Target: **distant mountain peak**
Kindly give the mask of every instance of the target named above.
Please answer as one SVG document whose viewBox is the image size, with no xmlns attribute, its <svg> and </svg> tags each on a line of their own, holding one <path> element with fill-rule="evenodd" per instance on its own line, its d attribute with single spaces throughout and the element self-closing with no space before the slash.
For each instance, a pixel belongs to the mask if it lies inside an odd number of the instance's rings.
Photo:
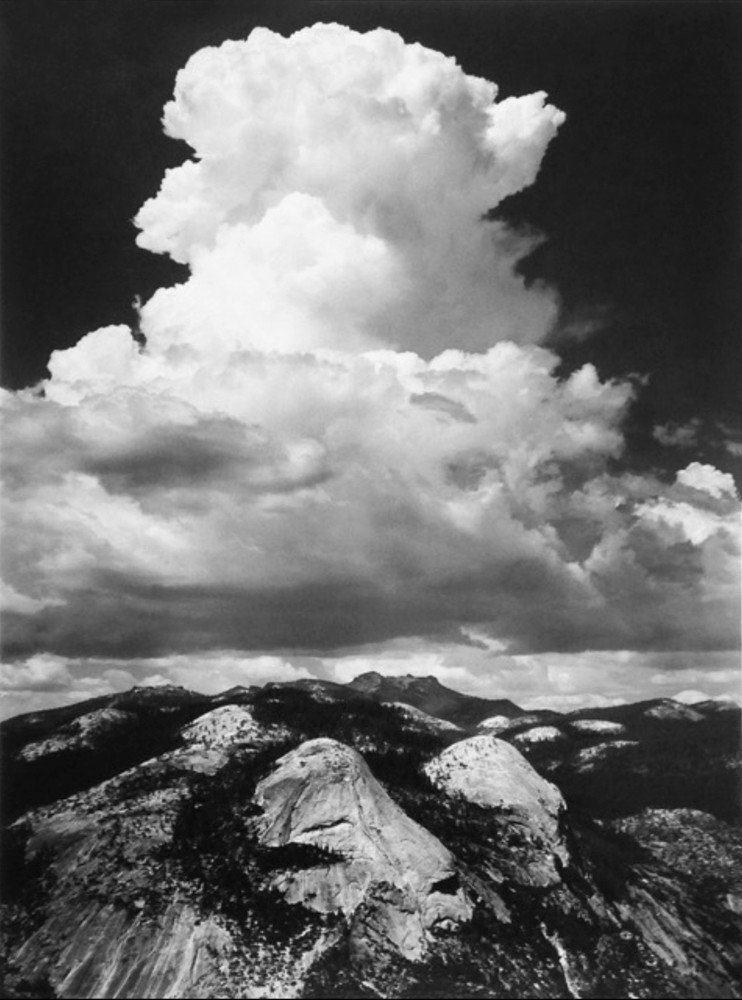
<svg viewBox="0 0 742 1000">
<path fill-rule="evenodd" d="M 360 691 L 371 693 L 377 690 L 382 685 L 384 678 L 380 673 L 373 671 L 369 671 L 361 674 L 351 681 L 348 686 Z"/>
<path fill-rule="evenodd" d="M 423 688 L 441 688 L 443 687 L 435 676 L 431 675 L 422 676 L 407 674 L 396 679 L 401 685 L 412 686 Z"/>
<path fill-rule="evenodd" d="M 369 692 L 376 691 L 384 685 L 393 685 L 401 689 L 407 688 L 428 689 L 438 688 L 446 690 L 436 677 L 432 675 L 421 676 L 408 673 L 400 675 L 385 676 L 375 671 L 370 671 L 359 675 L 347 685 L 355 689 Z"/>
<path fill-rule="evenodd" d="M 460 725 L 472 725 L 489 716 L 500 714 L 511 718 L 523 715 L 523 710 L 507 699 L 488 699 L 461 693 L 442 685 L 436 677 L 431 675 L 423 676 L 409 674 L 393 676 L 385 676 L 375 671 L 370 671 L 357 676 L 348 686 L 352 690 L 366 694 L 380 701 L 391 702 L 404 702 L 432 716 Z"/>
<path fill-rule="evenodd" d="M 133 694 L 138 694 L 147 695 L 151 693 L 162 693 L 170 691 L 179 692 L 186 690 L 184 686 L 166 682 L 156 684 L 150 684 L 136 685 L 124 693 Z"/>
<path fill-rule="evenodd" d="M 149 704 L 154 705 L 165 703 L 175 705 L 203 701 L 207 701 L 208 697 L 198 692 L 190 690 L 181 685 L 164 683 L 156 685 L 143 685 L 135 686 L 128 690 L 113 695 L 110 701 L 111 706 L 119 708 L 128 706 Z"/>
</svg>

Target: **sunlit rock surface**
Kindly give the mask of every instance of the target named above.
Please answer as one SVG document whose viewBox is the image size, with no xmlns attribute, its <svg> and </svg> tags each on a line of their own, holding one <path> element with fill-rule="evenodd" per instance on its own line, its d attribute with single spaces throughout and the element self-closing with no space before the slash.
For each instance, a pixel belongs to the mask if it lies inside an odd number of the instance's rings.
<svg viewBox="0 0 742 1000">
<path fill-rule="evenodd" d="M 383 702 L 383 704 L 395 709 L 408 723 L 422 730 L 450 734 L 463 733 L 462 728 L 453 723 L 436 717 L 415 707 L 402 702 Z"/>
<path fill-rule="evenodd" d="M 608 761 L 639 746 L 639 742 L 627 740 L 615 740 L 608 742 L 601 742 L 579 749 L 572 758 L 572 766 L 580 773 L 588 772 L 597 769 Z"/>
<path fill-rule="evenodd" d="M 19 753 L 19 758 L 26 761 L 31 761 L 52 753 L 68 750 L 84 748 L 94 749 L 101 736 L 112 734 L 116 729 L 124 728 L 134 717 L 132 713 L 114 708 L 107 707 L 82 715 L 60 728 L 51 737 L 26 744 Z"/>
<path fill-rule="evenodd" d="M 300 902 L 315 910 L 353 914 L 363 902 L 373 898 L 373 920 L 367 911 L 362 918 L 377 928 L 384 927 L 384 935 L 407 959 L 419 959 L 427 949 L 427 933 L 432 927 L 467 920 L 472 911 L 460 888 L 447 888 L 455 871 L 452 855 L 435 837 L 404 814 L 375 779 L 359 753 L 331 739 L 316 739 L 305 743 L 278 761 L 273 772 L 256 787 L 255 803 L 264 811 L 255 824 L 262 843 L 275 847 L 290 844 L 313 844 L 339 857 L 336 863 L 279 877 L 277 883 L 289 902 Z"/>
<path fill-rule="evenodd" d="M 709 721 L 647 719 L 646 704 L 616 710 L 626 733 L 602 725 L 574 728 L 575 722 L 602 722 L 593 715 L 540 718 L 530 729 L 558 727 L 563 739 L 523 744 L 533 766 L 507 741 L 481 735 L 445 746 L 461 734 L 377 705 L 355 695 L 318 702 L 314 690 L 237 690 L 230 705 L 177 689 L 127 692 L 116 705 L 81 705 L 12 721 L 6 730 L 8 775 L 44 777 L 49 797 L 5 826 L 4 915 L 8 997 L 311 997 L 338 1000 L 351 996 L 408 997 L 739 997 L 742 993 L 742 845 L 737 827 L 724 821 L 725 799 L 709 796 L 715 815 L 692 808 L 666 809 L 670 795 L 692 804 L 715 776 L 739 765 L 737 713 L 715 712 Z M 93 747 L 22 757 L 19 748 L 68 734 L 71 719 L 77 734 L 92 734 Z M 73 793 L 53 793 L 71 759 L 83 768 L 90 757 L 104 765 Z M 623 812 L 591 813 L 598 791 L 619 776 L 624 781 Z M 581 809 L 565 811 L 561 793 L 534 770 L 561 756 L 563 763 L 553 774 Z M 131 767 L 131 744 L 141 756 Z M 86 717 L 107 721 L 101 729 Z"/>
<path fill-rule="evenodd" d="M 504 731 L 519 724 L 518 719 L 513 719 L 503 715 L 494 715 L 483 720 L 478 724 L 477 729 L 484 733 L 495 733 Z"/>
<path fill-rule="evenodd" d="M 703 714 L 695 709 L 682 703 L 670 699 L 666 699 L 646 710 L 645 715 L 649 718 L 666 721 L 686 721 L 700 722 L 703 718 Z"/>
<path fill-rule="evenodd" d="M 526 836 L 530 850 L 523 860 L 523 879 L 536 884 L 549 884 L 560 880 L 560 866 L 568 861 L 568 851 L 560 827 L 560 821 L 565 809 L 564 799 L 557 787 L 541 777 L 515 747 L 492 736 L 476 736 L 467 740 L 461 741 L 446 749 L 426 766 L 425 771 L 432 782 L 450 796 L 460 796 L 472 803 L 501 811 L 513 821 Z"/>
<path fill-rule="evenodd" d="M 607 720 L 595 719 L 579 719 L 571 721 L 569 725 L 571 730 L 580 735 L 618 736 L 626 732 L 626 727 L 620 723 Z"/>
<path fill-rule="evenodd" d="M 513 741 L 518 745 L 523 743 L 523 745 L 549 743 L 562 739 L 563 735 L 562 731 L 556 727 L 552 726 L 535 726 L 518 733 L 513 737 Z"/>
</svg>

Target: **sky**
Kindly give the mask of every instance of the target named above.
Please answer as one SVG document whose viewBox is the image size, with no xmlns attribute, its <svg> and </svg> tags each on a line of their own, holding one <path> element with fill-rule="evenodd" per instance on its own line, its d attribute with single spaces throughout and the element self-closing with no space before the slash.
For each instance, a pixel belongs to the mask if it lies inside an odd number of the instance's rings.
<svg viewBox="0 0 742 1000">
<path fill-rule="evenodd" d="M 311 676 L 346 682 L 365 670 L 428 675 L 464 692 L 559 709 L 669 696 L 688 701 L 739 695 L 739 486 L 742 482 L 739 255 L 740 8 L 735 4 L 324 2 L 243 4 L 181 1 L 4 5 L 2 226 L 4 470 L 2 565 L 3 715 L 43 708 L 144 683 L 175 683 L 203 691 Z"/>
</svg>

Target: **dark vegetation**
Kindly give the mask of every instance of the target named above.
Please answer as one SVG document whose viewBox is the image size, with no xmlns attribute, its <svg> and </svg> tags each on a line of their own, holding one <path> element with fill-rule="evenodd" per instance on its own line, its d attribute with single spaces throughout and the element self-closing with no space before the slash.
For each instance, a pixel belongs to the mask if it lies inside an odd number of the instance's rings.
<svg viewBox="0 0 742 1000">
<path fill-rule="evenodd" d="M 369 761 L 372 755 L 367 752 L 369 745 L 394 748 L 400 745 L 428 750 L 431 754 L 439 751 L 448 741 L 420 730 L 405 721 L 394 708 L 362 697 L 331 701 L 315 701 L 307 691 L 287 686 L 283 688 L 264 688 L 255 694 L 252 704 L 252 711 L 257 721 L 265 725 L 286 725 L 299 734 L 297 742 L 318 737 L 329 737 L 352 746 L 361 745 L 360 749 Z"/>
<path fill-rule="evenodd" d="M 59 708 L 21 714 L 0 723 L 0 733 L 4 742 L 11 747 L 17 744 L 44 738 L 62 726 L 71 722 L 82 715 L 110 706 L 114 696 L 106 695 Z"/>
<path fill-rule="evenodd" d="M 211 705 L 204 699 L 173 706 L 164 712 L 160 705 L 147 702 L 136 706 L 127 706 L 127 711 L 134 713 L 131 723 L 112 732 L 110 739 L 93 749 L 85 747 L 64 749 L 27 762 L 13 755 L 29 739 L 13 729 L 2 732 L 0 771 L 3 796 L 3 820 L 8 823 L 27 810 L 53 802 L 86 789 L 144 761 L 171 749 L 176 742 L 177 731 L 207 710 Z M 35 739 L 45 737 L 42 731 Z"/>
<path fill-rule="evenodd" d="M 546 772 L 542 769 L 543 763 L 554 751 L 536 746 L 524 752 L 533 765 L 559 786 L 571 811 L 579 815 L 612 818 L 637 813 L 646 808 L 689 808 L 701 810 L 733 824 L 742 823 L 742 801 L 738 763 L 740 751 L 740 725 L 738 713 L 730 712 L 696 722 L 685 722 L 673 720 L 622 719 L 627 726 L 626 739 L 637 741 L 639 745 L 608 755 L 589 770 L 579 771 L 566 753 L 558 769 Z M 601 742 L 601 738 L 583 738 L 572 741 L 573 750 Z"/>
<path fill-rule="evenodd" d="M 442 748 L 442 741 L 412 727 L 406 728 L 395 710 L 360 697 L 319 703 L 302 689 L 273 687 L 259 690 L 252 699 L 252 712 L 261 724 L 289 726 L 294 736 L 252 754 L 237 755 L 215 775 L 190 777 L 188 790 L 180 806 L 166 860 L 179 868 L 185 879 L 198 887 L 199 904 L 207 911 L 218 912 L 240 924 L 253 925 L 259 913 L 260 931 L 271 941 L 285 941 L 308 923 L 323 927 L 328 919 L 285 903 L 279 892 L 269 886 L 272 877 L 278 872 L 317 867 L 341 860 L 330 853 L 310 845 L 286 845 L 275 849 L 259 844 L 251 823 L 260 812 L 251 802 L 257 782 L 268 772 L 276 760 L 308 738 L 327 737 L 364 748 L 369 742 L 386 749 L 366 752 L 366 758 L 382 781 L 424 781 L 419 772 L 420 763 Z"/>
<path fill-rule="evenodd" d="M 733 764 L 739 757 L 740 725 L 738 712 L 715 713 L 701 722 L 648 719 L 644 713 L 654 702 L 584 712 L 577 715 L 623 722 L 627 729 L 625 738 L 640 741 L 640 746 L 612 754 L 590 771 L 576 769 L 571 758 L 578 749 L 605 740 L 601 735 L 566 735 L 559 747 L 535 746 L 521 748 L 538 770 L 559 785 L 571 809 L 586 816 L 619 817 L 647 808 L 696 808 L 733 823 L 742 821 L 738 773 Z M 176 746 L 178 729 L 213 707 L 215 701 L 184 689 L 134 691 L 9 720 L 0 726 L 0 744 L 4 816 L 8 822 L 24 811 L 80 791 Z M 400 686 L 396 678 L 378 678 L 383 685 L 372 691 L 327 683 L 322 687 L 328 701 L 316 700 L 305 685 L 276 685 L 235 691 L 235 698 L 221 698 L 219 704 L 250 703 L 259 723 L 286 725 L 296 732 L 296 741 L 327 735 L 360 749 L 382 781 L 402 783 L 413 780 L 420 760 L 456 740 L 458 734 L 430 734 L 404 719 L 397 710 L 381 703 L 382 695 L 408 700 L 429 711 L 439 705 L 440 716 L 455 714 L 458 723 L 479 716 L 486 706 L 488 714 L 501 703 L 469 698 L 424 677 Z M 18 749 L 31 740 L 43 739 L 83 714 L 108 705 L 133 714 L 132 722 L 118 728 L 94 750 L 82 748 L 59 751 L 30 762 L 14 759 Z M 520 730 L 515 727 L 507 733 L 508 740 Z"/>
<path fill-rule="evenodd" d="M 15 965 L 9 963 L 2 971 L 2 977 L 0 981 L 0 1000 L 44 1000 L 57 998 L 57 994 L 49 980 L 48 976 L 45 972 L 41 971 L 31 976 L 25 976 L 18 971 Z"/>
<path fill-rule="evenodd" d="M 156 916 L 173 884 L 204 912 L 219 914 L 250 949 L 261 942 L 282 947 L 303 933 L 305 941 L 339 920 L 288 904 L 271 884 L 277 875 L 331 865 L 340 858 L 308 844 L 269 848 L 259 843 L 253 825 L 260 812 L 251 802 L 256 785 L 278 758 L 308 738 L 330 737 L 357 748 L 400 808 L 441 840 L 456 858 L 456 873 L 438 890 L 453 893 L 462 885 L 476 905 L 473 919 L 449 935 L 443 931 L 425 968 L 396 959 L 369 975 L 350 963 L 347 935 L 315 966 L 305 995 L 342 998 L 382 996 L 387 982 L 399 998 L 468 997 L 570 996 L 549 937 L 557 933 L 578 967 L 600 969 L 600 979 L 584 979 L 582 995 L 610 997 L 626 993 L 625 970 L 650 965 L 653 959 L 637 956 L 638 941 L 604 926 L 589 904 L 596 890 L 610 903 L 628 899 L 641 878 L 649 886 L 662 870 L 632 836 L 605 828 L 593 818 L 634 814 L 646 807 L 703 809 L 725 819 L 739 819 L 738 772 L 732 765 L 739 755 L 739 714 L 725 713 L 700 722 L 648 719 L 630 707 L 614 710 L 639 746 L 610 756 L 589 771 L 579 772 L 571 761 L 578 749 L 606 741 L 606 736 L 568 733 L 558 745 L 534 745 L 523 750 L 537 769 L 561 787 L 570 807 L 570 844 L 575 863 L 562 871 L 563 885 L 546 889 L 520 884 L 513 876 L 531 848 L 520 826 L 502 812 L 440 795 L 423 773 L 424 763 L 461 735 L 428 732 L 369 695 L 347 689 L 336 699 L 330 687 L 321 701 L 299 686 L 274 685 L 235 693 L 234 703 L 249 704 L 258 723 L 288 727 L 291 735 L 256 752 L 239 752 L 215 775 L 185 774 L 165 765 L 140 770 L 122 780 L 114 791 L 120 803 L 179 781 L 187 786 L 177 813 L 172 839 L 157 858 L 162 880 L 147 893 L 137 884 L 135 896 L 147 896 L 147 911 Z M 179 729 L 215 706 L 212 699 L 169 692 L 161 697 L 118 696 L 116 707 L 132 713 L 131 721 L 106 736 L 97 748 L 62 751 L 25 763 L 12 757 L 29 739 L 40 739 L 101 704 L 76 706 L 51 716 L 44 713 L 2 727 L 4 808 L 6 822 L 29 808 L 70 795 L 177 746 Z M 27 861 L 23 826 L 7 831 L 3 846 L 4 943 L 20 942 L 41 923 L 54 875 L 43 853 Z M 54 996 L 42 970 L 32 983 L 9 969 L 5 997 Z M 663 984 L 658 970 L 656 996 L 671 996 L 676 984 Z"/>
<path fill-rule="evenodd" d="M 2 836 L 0 870 L 0 883 L 3 905 L 0 917 L 0 996 L 9 1000 L 25 998 L 52 998 L 57 996 L 42 969 L 30 978 L 21 974 L 9 958 L 29 935 L 33 933 L 44 921 L 49 900 L 54 888 L 55 878 L 49 851 L 41 850 L 28 859 L 26 851 L 29 833 L 25 826 L 21 825 L 5 831 Z"/>
<path fill-rule="evenodd" d="M 252 928 L 258 937 L 273 943 L 286 943 L 308 926 L 315 931 L 327 925 L 328 918 L 285 902 L 280 892 L 271 886 L 271 879 L 277 873 L 326 866 L 341 860 L 331 852 L 312 845 L 288 844 L 277 848 L 260 844 L 251 823 L 261 812 L 251 801 L 258 781 L 269 771 L 274 760 L 293 746 L 289 742 L 248 756 L 236 757 L 215 776 L 194 776 L 179 808 L 171 844 L 163 851 L 163 859 L 195 888 L 198 903 L 205 912 L 219 913 L 243 928 Z"/>
<path fill-rule="evenodd" d="M 49 866 L 50 856 L 49 851 L 39 850 L 29 859 L 26 852 L 29 834 L 26 825 L 19 825 L 4 831 L 2 839 L 2 859 L 0 865 L 0 874 L 4 904 L 8 907 L 4 912 L 3 935 L 19 941 L 32 932 L 43 922 L 46 904 L 53 888 L 55 879 L 53 869 Z"/>
</svg>

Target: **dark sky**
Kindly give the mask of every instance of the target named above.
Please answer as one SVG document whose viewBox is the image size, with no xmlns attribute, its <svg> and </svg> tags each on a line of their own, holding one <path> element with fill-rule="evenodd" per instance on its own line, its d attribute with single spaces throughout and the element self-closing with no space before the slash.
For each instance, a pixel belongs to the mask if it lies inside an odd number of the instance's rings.
<svg viewBox="0 0 742 1000">
<path fill-rule="evenodd" d="M 646 464 L 663 461 L 647 430 L 652 424 L 702 419 L 704 434 L 694 456 L 735 472 L 734 456 L 720 445 L 723 435 L 742 430 L 740 407 L 740 137 L 742 9 L 738 3 L 635 3 L 303 2 L 81 2 L 3 4 L 3 121 L 2 221 L 3 385 L 16 389 L 43 379 L 50 350 L 71 345 L 96 326 L 133 321 L 132 301 L 182 277 L 175 263 L 136 248 L 131 220 L 143 202 L 157 191 L 165 166 L 181 163 L 189 150 L 161 134 L 160 115 L 178 70 L 199 47 L 245 36 L 258 24 L 286 34 L 316 21 L 339 21 L 359 30 L 386 27 L 456 58 L 466 71 L 498 82 L 502 96 L 544 90 L 569 119 L 548 152 L 537 185 L 503 205 L 502 214 L 541 229 L 549 238 L 524 265 L 525 274 L 554 283 L 563 298 L 563 328 L 594 331 L 587 339 L 560 335 L 554 344 L 568 368 L 590 359 L 605 377 L 637 372 L 651 376 L 629 432 L 631 461 Z"/>
</svg>

